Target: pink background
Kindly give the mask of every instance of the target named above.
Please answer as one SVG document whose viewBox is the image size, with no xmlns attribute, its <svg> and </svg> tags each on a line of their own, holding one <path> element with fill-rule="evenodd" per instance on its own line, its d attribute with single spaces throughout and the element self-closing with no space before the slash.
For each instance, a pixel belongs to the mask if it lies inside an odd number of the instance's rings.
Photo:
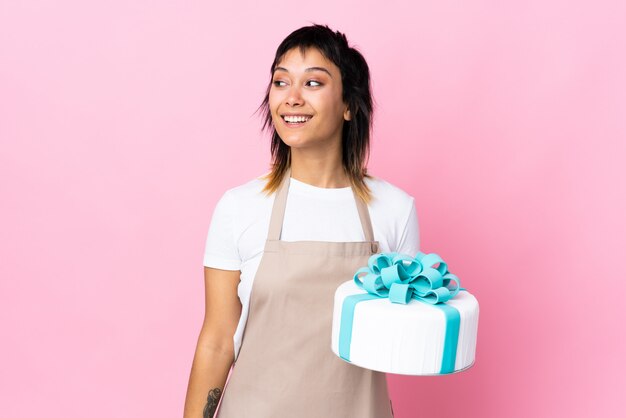
<svg viewBox="0 0 626 418">
<path fill-rule="evenodd" d="M 626 112 L 624 1 L 494 1 L 276 2 L 233 4 L 192 1 L 3 1 L 0 14 L 0 190 L 1 194 L 0 321 L 2 336 L 0 383 L 0 417 L 181 417 L 191 361 L 204 310 L 202 264 L 205 237 L 215 202 L 225 190 L 265 172 L 269 162 L 268 138 L 259 134 L 260 119 L 253 113 L 262 100 L 275 48 L 293 29 L 316 22 L 344 31 L 370 62 L 377 108 L 370 171 L 415 195 L 424 251 L 440 253 L 482 305 L 476 363 L 467 373 L 435 378 L 388 376 L 397 417 L 623 417 L 624 351 L 622 252 L 624 247 Z"/>
</svg>

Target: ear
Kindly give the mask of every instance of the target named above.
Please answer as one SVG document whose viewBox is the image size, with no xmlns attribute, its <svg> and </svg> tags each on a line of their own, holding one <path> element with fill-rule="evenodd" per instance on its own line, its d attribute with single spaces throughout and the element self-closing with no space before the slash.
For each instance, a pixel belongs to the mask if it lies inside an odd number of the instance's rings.
<svg viewBox="0 0 626 418">
<path fill-rule="evenodd" d="M 347 107 L 345 111 L 344 110 L 344 114 L 343 116 L 346 121 L 352 120 L 351 119 L 351 114 L 349 109 Z"/>
</svg>

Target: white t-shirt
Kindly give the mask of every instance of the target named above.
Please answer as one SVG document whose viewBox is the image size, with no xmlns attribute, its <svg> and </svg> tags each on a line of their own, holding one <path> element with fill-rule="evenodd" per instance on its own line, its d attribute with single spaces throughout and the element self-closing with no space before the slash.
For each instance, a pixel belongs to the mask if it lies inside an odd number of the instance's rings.
<svg viewBox="0 0 626 418">
<path fill-rule="evenodd" d="M 242 304 L 242 313 L 234 336 L 235 358 L 237 357 L 241 346 L 243 332 L 247 321 L 249 302 L 252 283 L 259 265 L 267 237 L 272 207 L 276 193 L 268 196 L 261 192 L 265 182 L 260 176 L 241 185 L 227 190 L 218 201 L 214 209 L 207 236 L 204 257 L 204 266 L 227 270 L 241 270 L 238 295 Z M 364 241 L 365 239 L 353 193 L 350 187 L 338 188 L 322 188 L 291 178 L 289 186 L 281 235 L 280 239 L 286 241 L 312 240 L 317 241 Z M 419 236 L 417 216 L 413 197 L 401 189 L 379 178 L 364 179 L 370 188 L 373 198 L 368 206 L 375 240 L 380 242 L 379 252 L 393 251 L 414 256 L 419 252 Z"/>
</svg>

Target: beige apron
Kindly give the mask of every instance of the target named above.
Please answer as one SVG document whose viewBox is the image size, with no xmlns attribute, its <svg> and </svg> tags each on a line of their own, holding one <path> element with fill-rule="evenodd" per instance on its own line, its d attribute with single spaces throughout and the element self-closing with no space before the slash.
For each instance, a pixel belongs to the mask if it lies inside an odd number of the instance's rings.
<svg viewBox="0 0 626 418">
<path fill-rule="evenodd" d="M 368 258 L 378 251 L 379 243 L 373 239 L 373 232 L 367 205 L 353 192 L 366 241 L 356 242 L 301 241 L 289 242 L 280 240 L 291 170 L 288 169 L 276 193 L 264 252 L 252 285 L 248 318 L 242 339 L 240 351 L 224 390 L 216 418 L 389 418 L 393 417 L 385 374 L 349 364 L 335 355 L 331 349 L 332 318 L 335 289 L 342 283 L 351 279 L 357 269 L 367 265 Z"/>
</svg>

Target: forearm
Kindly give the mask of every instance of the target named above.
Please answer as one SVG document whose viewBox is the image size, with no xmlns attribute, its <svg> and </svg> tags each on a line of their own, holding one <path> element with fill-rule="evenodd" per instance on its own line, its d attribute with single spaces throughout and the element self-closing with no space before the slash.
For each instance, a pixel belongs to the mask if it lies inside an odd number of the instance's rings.
<svg viewBox="0 0 626 418">
<path fill-rule="evenodd" d="M 185 403 L 183 418 L 212 418 L 221 397 L 230 368 L 234 360 L 233 348 L 232 344 L 212 347 L 210 344 L 199 343 L 196 349 L 191 370 Z"/>
</svg>

